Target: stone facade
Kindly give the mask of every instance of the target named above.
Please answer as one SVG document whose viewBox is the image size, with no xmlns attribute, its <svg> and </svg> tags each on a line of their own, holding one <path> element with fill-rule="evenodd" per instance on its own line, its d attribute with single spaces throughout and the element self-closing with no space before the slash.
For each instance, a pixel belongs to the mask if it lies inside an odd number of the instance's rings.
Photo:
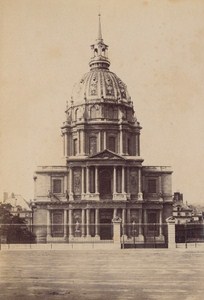
<svg viewBox="0 0 204 300">
<path fill-rule="evenodd" d="M 156 240 L 164 241 L 164 233 L 161 225 L 172 213 L 171 167 L 161 166 L 143 166 L 143 159 L 140 155 L 140 135 L 141 127 L 135 115 L 133 103 L 128 93 L 126 86 L 118 76 L 109 70 L 110 63 L 107 54 L 108 47 L 103 41 L 101 33 L 100 18 L 99 19 L 99 32 L 95 44 L 91 45 L 92 55 L 89 65 L 91 70 L 84 75 L 74 89 L 70 104 L 66 110 L 66 119 L 62 126 L 65 166 L 50 166 L 38 167 L 34 175 L 35 187 L 35 198 L 33 202 L 33 218 L 37 239 L 42 242 L 47 242 L 89 239 L 93 238 L 101 240 L 113 238 L 112 218 L 121 218 L 123 226 L 123 238 L 127 240 L 132 238 L 132 229 L 124 224 L 135 224 L 137 229 L 134 238 L 139 242 L 143 242 L 145 238 L 152 235 L 152 228 L 144 225 L 148 223 L 157 224 Z"/>
</svg>

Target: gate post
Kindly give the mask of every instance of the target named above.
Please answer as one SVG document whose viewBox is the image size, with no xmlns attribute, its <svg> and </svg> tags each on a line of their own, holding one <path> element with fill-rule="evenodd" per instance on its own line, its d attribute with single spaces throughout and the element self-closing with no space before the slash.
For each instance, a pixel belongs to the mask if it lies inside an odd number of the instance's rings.
<svg viewBox="0 0 204 300">
<path fill-rule="evenodd" d="M 116 217 L 112 219 L 113 225 L 113 241 L 117 248 L 120 249 L 121 247 L 121 221 L 122 221 L 121 218 L 117 217 Z"/>
<path fill-rule="evenodd" d="M 169 249 L 176 248 L 175 233 L 175 219 L 174 219 L 171 217 L 170 217 L 166 219 L 166 221 L 168 225 L 168 247 Z"/>
</svg>

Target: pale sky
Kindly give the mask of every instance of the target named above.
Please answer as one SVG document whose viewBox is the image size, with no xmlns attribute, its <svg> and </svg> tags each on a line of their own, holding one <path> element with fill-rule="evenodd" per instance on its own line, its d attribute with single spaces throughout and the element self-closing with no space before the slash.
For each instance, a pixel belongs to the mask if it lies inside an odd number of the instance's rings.
<svg viewBox="0 0 204 300">
<path fill-rule="evenodd" d="M 62 153 L 62 141 L 60 128 L 65 118 L 64 109 L 71 96 L 73 85 L 89 70 L 88 63 L 91 55 L 90 46 L 95 40 L 97 33 L 99 4 L 102 17 L 102 30 L 104 42 L 109 45 L 110 70 L 114 72 L 126 83 L 134 104 L 136 115 L 143 128 L 141 134 L 141 155 L 144 159 L 144 165 L 170 165 L 173 169 L 173 191 L 181 191 L 187 203 L 203 203 L 204 163 L 204 7 L 204 0 L 125 0 L 107 0 L 101 1 L 83 0 L 0 0 L 0 77 L 1 81 L 0 90 L 0 130 L 0 150 L 1 164 L 0 197 L 4 192 L 20 194 L 28 200 L 33 198 L 33 173 L 38 165 L 58 165 L 64 163 Z"/>
</svg>

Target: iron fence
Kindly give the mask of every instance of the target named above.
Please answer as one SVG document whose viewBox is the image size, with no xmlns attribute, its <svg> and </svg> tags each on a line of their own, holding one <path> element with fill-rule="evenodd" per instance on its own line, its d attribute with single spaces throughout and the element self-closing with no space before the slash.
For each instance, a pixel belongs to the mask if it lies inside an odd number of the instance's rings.
<svg viewBox="0 0 204 300">
<path fill-rule="evenodd" d="M 121 242 L 122 248 L 161 248 L 168 247 L 168 230 L 167 225 L 166 223 L 162 224 L 156 223 L 137 223 L 133 222 L 131 223 L 126 223 L 121 225 Z"/>
<path fill-rule="evenodd" d="M 187 223 L 183 224 L 176 224 L 175 227 L 175 239 L 177 244 L 183 243 L 187 244 L 188 243 L 200 243 L 204 242 L 204 224 L 198 223 Z"/>
<path fill-rule="evenodd" d="M 60 243 L 69 244 L 90 243 L 94 244 L 103 243 L 113 243 L 114 237 L 114 227 L 113 223 L 103 223 L 97 224 L 93 223 L 87 224 L 76 223 L 74 224 L 44 224 L 32 225 L 32 226 L 24 224 L 0 224 L 0 244 L 37 244 Z M 149 223 L 148 224 L 132 222 L 133 223 L 121 223 L 120 230 L 120 242 L 122 248 L 161 248 L 168 247 L 168 228 L 167 224 Z M 189 223 L 185 224 L 176 224 L 175 229 L 175 240 L 176 244 L 200 243 L 204 243 L 204 224 Z"/>
<path fill-rule="evenodd" d="M 60 224 L 56 223 L 51 225 L 43 224 L 33 225 L 30 227 L 25 224 L 0 224 L 0 244 L 23 244 L 46 243 L 109 243 L 113 242 L 113 223 L 106 223 L 94 224 L 96 223 L 86 224 L 79 223 L 71 224 Z"/>
</svg>

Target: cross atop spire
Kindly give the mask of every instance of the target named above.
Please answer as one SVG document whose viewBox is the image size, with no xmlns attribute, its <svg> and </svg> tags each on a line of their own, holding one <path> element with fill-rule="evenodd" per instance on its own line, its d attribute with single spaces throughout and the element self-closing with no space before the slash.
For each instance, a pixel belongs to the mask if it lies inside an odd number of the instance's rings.
<svg viewBox="0 0 204 300">
<path fill-rule="evenodd" d="M 101 14 L 100 13 L 98 14 L 99 20 L 98 32 L 98 36 L 97 40 L 100 41 L 98 40 L 103 41 L 102 36 L 101 23 Z"/>
<path fill-rule="evenodd" d="M 108 69 L 110 65 L 110 62 L 108 58 L 108 46 L 103 42 L 101 26 L 101 15 L 99 12 L 98 17 L 99 17 L 98 30 L 98 35 L 96 40 L 94 44 L 91 45 L 92 53 L 93 55 L 90 60 L 89 65 L 91 69 L 97 68 L 101 68 Z"/>
</svg>

